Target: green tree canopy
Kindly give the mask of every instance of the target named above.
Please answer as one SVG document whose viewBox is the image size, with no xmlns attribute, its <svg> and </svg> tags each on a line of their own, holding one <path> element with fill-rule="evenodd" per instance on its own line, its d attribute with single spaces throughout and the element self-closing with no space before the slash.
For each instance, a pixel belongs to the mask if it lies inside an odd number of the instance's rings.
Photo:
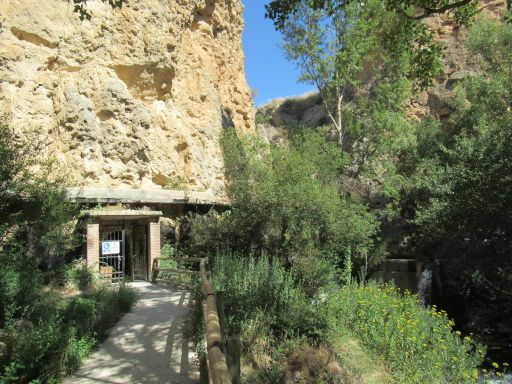
<svg viewBox="0 0 512 384">
<path fill-rule="evenodd" d="M 441 14 L 449 12 L 453 12 L 460 22 L 467 22 L 469 17 L 475 14 L 477 11 L 478 0 L 386 0 L 381 3 L 389 10 L 398 13 L 406 19 L 413 20 L 420 20 L 434 14 Z M 272 0 L 266 6 L 266 16 L 274 21 L 276 28 L 280 29 L 284 27 L 285 23 L 289 17 L 298 11 L 303 4 L 314 10 L 325 10 L 329 12 L 335 12 L 338 10 L 349 6 L 354 1 L 342 0 Z"/>
<path fill-rule="evenodd" d="M 57 268 L 64 262 L 63 257 L 76 243 L 74 231 L 77 206 L 68 201 L 65 189 L 65 177 L 59 174 L 58 168 L 54 162 L 38 158 L 35 154 L 41 153 L 42 149 L 34 137 L 27 141 L 21 142 L 12 129 L 2 121 L 0 125 L 0 263 L 2 270 L 0 277 L 0 326 L 9 318 L 17 315 L 34 301 L 43 277 L 39 270 L 46 271 Z"/>
<path fill-rule="evenodd" d="M 437 134 L 432 134 L 435 124 L 427 125 L 429 134 L 422 137 L 420 148 L 428 149 L 425 153 L 430 154 L 420 167 L 423 185 L 429 196 L 427 202 L 421 205 L 415 220 L 418 231 L 418 239 L 421 249 L 431 260 L 440 264 L 449 291 L 465 301 L 468 307 L 485 303 L 485 308 L 490 309 L 495 305 L 494 315 L 509 320 L 512 312 L 512 279 L 512 147 L 512 43 L 512 25 L 485 21 L 472 28 L 469 38 L 469 45 L 474 55 L 480 58 L 485 71 L 466 80 L 458 90 L 453 103 L 454 112 L 445 127 L 438 127 Z M 489 317 L 485 320 L 492 324 L 493 319 Z"/>
<path fill-rule="evenodd" d="M 208 238 L 210 243 L 210 253 L 221 244 L 225 248 L 246 254 L 266 254 L 277 259 L 302 279 L 308 279 L 310 286 L 320 285 L 342 266 L 343 260 L 349 248 L 356 264 L 371 252 L 378 224 L 365 205 L 352 202 L 339 194 L 338 176 L 344 160 L 336 144 L 326 142 L 323 133 L 307 130 L 293 134 L 287 147 L 264 143 L 253 136 L 239 138 L 233 130 L 226 133 L 223 144 L 226 165 L 229 179 L 232 204 L 231 209 L 219 217 L 215 228 L 210 228 L 203 237 L 207 225 L 201 225 L 200 218 L 192 225 L 192 236 L 195 240 Z"/>
</svg>

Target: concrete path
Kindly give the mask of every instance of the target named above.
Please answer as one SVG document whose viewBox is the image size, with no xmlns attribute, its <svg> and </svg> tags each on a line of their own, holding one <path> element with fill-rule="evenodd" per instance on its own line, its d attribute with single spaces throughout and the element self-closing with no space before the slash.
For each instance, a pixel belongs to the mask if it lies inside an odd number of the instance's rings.
<svg viewBox="0 0 512 384">
<path fill-rule="evenodd" d="M 195 349 L 183 335 L 182 330 L 184 326 L 188 309 L 188 292 L 181 290 L 174 290 L 144 282 L 137 282 L 132 285 L 140 294 L 140 298 L 133 311 L 125 315 L 111 331 L 99 349 L 92 354 L 75 374 L 64 381 L 64 384 L 79 384 L 102 383 L 114 384 L 127 383 L 159 383 L 180 384 L 199 383 L 199 363 Z"/>
</svg>

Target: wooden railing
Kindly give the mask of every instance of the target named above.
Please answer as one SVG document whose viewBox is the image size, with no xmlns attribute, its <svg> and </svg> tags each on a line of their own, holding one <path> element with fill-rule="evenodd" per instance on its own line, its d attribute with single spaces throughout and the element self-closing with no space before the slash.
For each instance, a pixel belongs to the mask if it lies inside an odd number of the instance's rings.
<svg viewBox="0 0 512 384">
<path fill-rule="evenodd" d="M 211 274 L 206 268 L 208 261 L 207 259 L 194 257 L 159 257 L 154 259 L 153 264 L 153 281 L 159 281 L 158 276 L 159 272 L 183 273 L 190 275 L 200 275 L 201 287 L 203 297 L 202 306 L 206 332 L 207 363 L 209 383 L 214 384 L 236 384 L 240 383 L 239 341 L 232 342 L 232 337 L 228 346 L 226 347 L 223 319 L 223 307 L 220 316 L 218 306 L 219 298 L 213 288 L 211 282 Z M 189 262 L 199 264 L 199 271 L 195 271 L 176 268 L 168 268 L 160 266 L 160 260 L 173 260 L 177 262 Z M 230 356 L 226 357 L 226 349 L 231 351 Z M 230 369 L 228 369 L 228 359 L 230 363 Z"/>
</svg>

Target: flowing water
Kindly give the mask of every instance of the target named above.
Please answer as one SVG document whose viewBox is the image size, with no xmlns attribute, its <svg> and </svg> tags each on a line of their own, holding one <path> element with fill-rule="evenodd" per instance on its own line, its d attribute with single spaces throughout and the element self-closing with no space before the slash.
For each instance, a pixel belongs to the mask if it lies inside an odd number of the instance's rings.
<svg viewBox="0 0 512 384">
<path fill-rule="evenodd" d="M 431 304 L 432 296 L 432 269 L 427 265 L 422 272 L 419 280 L 417 289 L 420 302 L 424 306 Z M 482 376 L 479 382 L 489 384 L 512 384 L 512 372 L 502 377 L 492 377 L 489 381 L 485 382 Z"/>
<path fill-rule="evenodd" d="M 432 270 L 430 267 L 426 267 L 421 274 L 420 279 L 418 283 L 418 296 L 420 301 L 423 306 L 427 305 L 431 302 L 432 280 Z"/>
<path fill-rule="evenodd" d="M 493 378 L 487 383 L 490 384 L 512 384 L 512 374 L 508 374 L 503 377 L 499 378 Z"/>
</svg>

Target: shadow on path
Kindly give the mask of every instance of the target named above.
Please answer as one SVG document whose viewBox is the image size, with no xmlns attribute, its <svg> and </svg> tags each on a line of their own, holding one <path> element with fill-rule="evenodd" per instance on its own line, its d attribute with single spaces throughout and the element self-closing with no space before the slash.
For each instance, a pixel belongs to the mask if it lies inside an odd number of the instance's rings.
<svg viewBox="0 0 512 384">
<path fill-rule="evenodd" d="M 180 384 L 199 383 L 199 363 L 194 347 L 183 334 L 188 308 L 188 291 L 172 289 L 144 282 L 136 282 L 131 285 L 140 294 L 140 298 L 133 311 L 125 315 L 111 331 L 108 337 L 96 351 L 86 360 L 81 368 L 72 376 L 65 380 L 63 384 L 75 384 L 104 383 L 112 384 L 129 383 L 159 383 Z"/>
</svg>

